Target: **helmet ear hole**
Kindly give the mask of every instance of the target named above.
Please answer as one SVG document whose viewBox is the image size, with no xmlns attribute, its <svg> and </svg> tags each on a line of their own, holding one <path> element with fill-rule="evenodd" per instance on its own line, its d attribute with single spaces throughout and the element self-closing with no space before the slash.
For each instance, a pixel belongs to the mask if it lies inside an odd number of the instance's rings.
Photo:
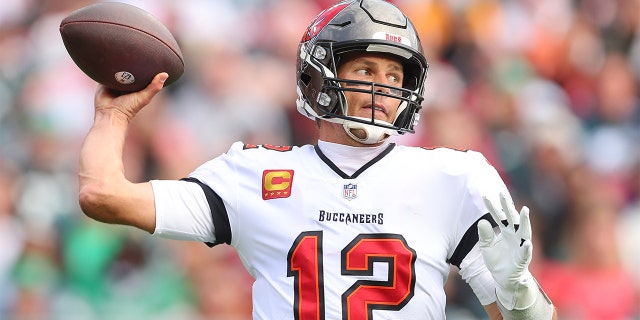
<svg viewBox="0 0 640 320">
<path fill-rule="evenodd" d="M 404 80 L 403 87 L 410 90 L 416 90 L 419 86 L 419 82 L 418 77 L 410 73 L 412 72 L 410 71 L 405 76 Z M 405 66 L 405 70 L 412 70 L 413 66 Z"/>
</svg>

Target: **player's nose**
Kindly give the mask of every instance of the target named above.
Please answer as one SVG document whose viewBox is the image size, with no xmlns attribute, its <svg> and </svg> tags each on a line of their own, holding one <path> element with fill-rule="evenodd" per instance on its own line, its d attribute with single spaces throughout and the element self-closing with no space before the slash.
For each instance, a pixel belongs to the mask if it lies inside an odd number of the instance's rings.
<svg viewBox="0 0 640 320">
<path fill-rule="evenodd" d="M 383 72 L 376 72 L 374 75 L 374 82 L 377 83 L 385 85 L 390 85 L 390 81 L 388 76 Z M 376 91 L 386 88 L 381 86 L 376 88 Z"/>
<path fill-rule="evenodd" d="M 377 72 L 374 76 L 374 82 L 381 85 L 374 87 L 374 91 L 383 93 L 394 94 L 395 92 L 394 88 L 398 86 L 399 85 L 397 82 L 393 81 L 394 77 L 390 77 L 389 75 L 384 72 Z"/>
<path fill-rule="evenodd" d="M 374 91 L 377 93 L 388 94 L 388 95 L 399 96 L 400 94 L 396 83 L 388 79 L 389 78 L 385 76 L 380 78 L 380 80 L 376 79 L 375 82 L 379 85 L 375 85 Z"/>
</svg>

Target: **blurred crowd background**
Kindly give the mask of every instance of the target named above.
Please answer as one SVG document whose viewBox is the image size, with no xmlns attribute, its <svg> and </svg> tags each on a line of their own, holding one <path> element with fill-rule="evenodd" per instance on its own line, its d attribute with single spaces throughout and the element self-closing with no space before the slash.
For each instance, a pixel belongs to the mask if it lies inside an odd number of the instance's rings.
<svg viewBox="0 0 640 320">
<path fill-rule="evenodd" d="M 438 145 L 481 150 L 503 176 L 518 204 L 531 207 L 535 238 L 535 257 L 531 269 L 556 305 L 561 319 L 640 319 L 640 0 L 396 0 L 418 27 L 430 68 L 421 122 L 416 134 L 394 137 L 400 143 L 421 146 Z M 78 208 L 76 173 L 79 147 L 92 122 L 95 84 L 76 67 L 64 49 L 58 29 L 62 19 L 74 10 L 94 2 L 83 0 L 4 0 L 0 8 L 0 319 L 251 319 L 251 279 L 229 246 L 211 249 L 200 243 L 164 241 L 132 228 L 100 224 L 85 217 Z M 165 89 L 133 122 L 125 152 L 126 175 L 133 181 L 186 177 L 197 165 L 224 152 L 236 140 L 257 144 L 296 145 L 315 142 L 315 124 L 295 111 L 295 53 L 302 33 L 317 13 L 335 2 L 331 0 L 125 0 L 152 13 L 168 26 L 182 47 L 187 69 L 179 81 Z M 449 319 L 484 319 L 482 308 L 457 274 L 452 273 L 446 285 Z"/>
</svg>

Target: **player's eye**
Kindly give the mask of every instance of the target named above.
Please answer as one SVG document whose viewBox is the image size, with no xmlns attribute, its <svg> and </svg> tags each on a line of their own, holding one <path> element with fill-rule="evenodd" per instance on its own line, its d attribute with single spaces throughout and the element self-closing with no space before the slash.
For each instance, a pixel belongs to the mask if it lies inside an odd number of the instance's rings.
<svg viewBox="0 0 640 320">
<path fill-rule="evenodd" d="M 371 75 L 371 72 L 367 69 L 357 69 L 355 72 L 355 74 L 362 77 L 369 76 Z"/>
</svg>

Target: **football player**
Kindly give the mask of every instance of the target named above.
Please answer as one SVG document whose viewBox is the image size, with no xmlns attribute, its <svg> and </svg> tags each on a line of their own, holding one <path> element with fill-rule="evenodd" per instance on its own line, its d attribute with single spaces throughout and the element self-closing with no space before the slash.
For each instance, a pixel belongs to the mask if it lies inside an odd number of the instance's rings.
<svg viewBox="0 0 640 320">
<path fill-rule="evenodd" d="M 255 279 L 253 286 L 253 319 L 372 319 L 445 319 L 445 283 L 452 265 L 456 266 L 492 319 L 555 319 L 555 309 L 528 270 L 532 254 L 531 231 L 528 208 L 517 211 L 501 178 L 481 153 L 440 148 L 422 148 L 397 145 L 388 141 L 391 135 L 413 133 L 419 117 L 428 67 L 415 27 L 398 8 L 382 0 L 349 0 L 337 4 L 319 14 L 304 33 L 298 49 L 297 74 L 298 111 L 318 123 L 318 144 L 295 147 L 234 143 L 227 152 L 205 163 L 180 181 L 158 180 L 135 184 L 124 178 L 122 152 L 129 121 L 161 90 L 168 74 L 161 72 L 145 90 L 118 97 L 103 87 L 96 94 L 94 123 L 82 148 L 79 169 L 81 207 L 88 216 L 102 222 L 134 226 L 159 237 L 203 242 L 209 245 L 230 244 Z"/>
</svg>

